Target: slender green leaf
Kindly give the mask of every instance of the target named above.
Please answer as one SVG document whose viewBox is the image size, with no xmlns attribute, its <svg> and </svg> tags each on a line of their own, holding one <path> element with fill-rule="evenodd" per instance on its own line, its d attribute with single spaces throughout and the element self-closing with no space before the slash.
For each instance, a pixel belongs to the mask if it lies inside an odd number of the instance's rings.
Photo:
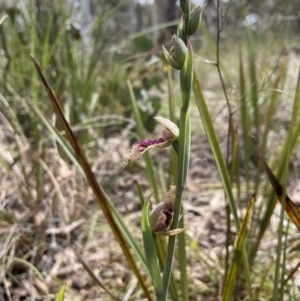
<svg viewBox="0 0 300 301">
<path fill-rule="evenodd" d="M 247 36 L 248 48 L 247 46 L 248 52 L 249 73 L 250 83 L 250 94 L 251 102 L 253 113 L 253 120 L 255 127 L 257 135 L 259 135 L 259 128 L 260 120 L 259 115 L 258 94 L 258 85 L 256 73 L 256 64 L 255 39 L 254 41 L 253 33 L 251 28 L 247 27 Z"/>
<path fill-rule="evenodd" d="M 154 235 L 150 226 L 149 219 L 149 209 L 148 211 L 150 199 L 149 197 L 144 204 L 142 212 L 142 227 L 143 241 L 146 258 L 148 269 L 155 289 L 156 295 L 161 295 L 163 292 L 162 282 L 161 280 L 158 256 L 154 239 Z"/>
<path fill-rule="evenodd" d="M 181 280 L 180 286 L 181 290 L 182 300 L 188 300 L 189 296 L 188 291 L 188 278 L 187 273 L 186 271 L 188 266 L 186 250 L 186 232 L 184 231 L 178 235 L 178 251 L 179 265 Z M 182 216 L 179 221 L 178 227 L 181 229 L 184 227 L 184 216 L 183 207 L 182 209 Z"/>
<path fill-rule="evenodd" d="M 219 144 L 218 139 L 213 126 L 207 106 L 205 101 L 199 81 L 196 72 L 194 71 L 193 89 L 196 103 L 205 128 L 210 145 L 218 168 L 231 209 L 237 229 L 239 230 L 240 226 L 240 222 L 238 216 L 237 210 L 231 187 L 230 181 L 225 163 Z"/>
<path fill-rule="evenodd" d="M 176 184 L 176 193 L 173 210 L 174 208 L 173 222 L 170 230 L 172 231 L 177 229 L 179 224 L 179 219 L 181 211 L 182 194 L 186 184 L 186 179 L 189 165 L 190 153 L 191 133 L 190 116 L 188 111 L 189 107 L 193 74 L 193 55 L 192 46 L 187 38 L 187 51 L 185 61 L 180 76 L 181 91 L 182 95 L 180 118 L 180 126 L 178 144 L 179 143 L 177 164 L 178 166 Z M 172 273 L 172 266 L 175 246 L 176 236 L 171 236 L 169 239 L 167 253 L 163 275 L 163 284 L 165 296 L 166 297 Z M 181 277 L 183 285 L 183 292 L 182 290 L 184 301 L 187 297 L 186 266 L 186 258 L 181 259 L 185 262 L 181 267 Z M 181 254 L 184 255 L 186 254 L 181 249 Z M 183 223 L 181 228 L 184 228 Z"/>
<path fill-rule="evenodd" d="M 61 289 L 56 298 L 55 301 L 64 301 L 65 292 L 66 288 L 66 284 L 64 284 Z"/>
<path fill-rule="evenodd" d="M 291 147 L 290 151 L 294 150 L 298 140 L 300 133 L 300 119 L 295 117 L 299 116 L 300 110 L 300 71 L 299 71 L 294 101 L 293 116 L 294 122 L 296 122 L 293 127 L 293 131 L 291 132 L 291 136 L 287 135 L 280 158 L 276 175 L 278 180 L 281 181 L 284 179 L 284 174 L 285 166 L 287 158 L 289 158 L 288 153 L 289 149 L 289 145 L 291 142 Z M 268 202 L 266 205 L 266 211 L 263 217 L 261 222 L 258 236 L 251 252 L 251 257 L 253 258 L 255 253 L 264 234 L 268 226 L 275 207 L 277 201 L 277 197 L 275 191 L 271 195 Z M 291 122 L 290 129 L 292 125 Z"/>
<path fill-rule="evenodd" d="M 209 112 L 207 107 L 197 75 L 194 70 L 193 83 L 193 90 L 195 98 L 196 103 L 205 129 L 207 134 L 208 139 L 219 171 L 220 176 L 222 180 L 224 189 L 230 206 L 231 212 L 233 215 L 236 227 L 239 231 L 240 227 L 240 222 L 238 217 L 237 210 L 230 182 L 229 176 L 227 171 L 226 166 L 220 147 L 217 136 L 214 129 Z M 250 271 L 249 267 L 247 254 L 245 248 L 243 248 L 243 261 L 247 283 L 250 300 L 254 300 L 253 295 L 250 276 Z"/>
<path fill-rule="evenodd" d="M 246 236 L 248 223 L 249 223 L 252 210 L 254 203 L 255 198 L 253 195 L 248 205 L 248 207 L 239 232 L 235 242 L 234 249 L 233 259 L 228 272 L 226 281 L 225 283 L 222 301 L 229 301 L 232 299 L 236 281 L 237 281 L 238 271 L 243 251 L 244 243 Z"/>
<path fill-rule="evenodd" d="M 255 146 L 261 162 L 262 162 L 264 169 L 273 188 L 274 189 L 279 201 L 284 207 L 284 209 L 294 224 L 295 224 L 299 231 L 300 231 L 300 211 L 297 205 L 290 199 L 288 195 L 285 194 L 286 189 L 283 189 L 283 188 L 278 180 L 274 174 L 271 170 L 258 149 L 256 141 L 254 139 Z"/>
</svg>

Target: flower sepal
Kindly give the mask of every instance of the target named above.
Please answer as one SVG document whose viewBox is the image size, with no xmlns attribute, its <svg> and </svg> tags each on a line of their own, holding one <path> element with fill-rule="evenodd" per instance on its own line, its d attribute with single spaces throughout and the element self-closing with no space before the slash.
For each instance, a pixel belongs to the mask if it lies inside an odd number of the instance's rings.
<svg viewBox="0 0 300 301">
<path fill-rule="evenodd" d="M 177 70 L 181 70 L 184 64 L 187 51 L 187 48 L 183 40 L 175 35 L 173 35 L 172 40 L 173 45 L 170 50 L 170 54 L 163 45 L 163 50 L 165 57 L 168 62 L 173 68 Z"/>
<path fill-rule="evenodd" d="M 198 5 L 199 6 L 194 7 L 190 14 L 189 24 L 188 33 L 189 35 L 193 35 L 197 30 L 199 26 L 201 19 L 202 10 L 202 6 Z"/>
</svg>

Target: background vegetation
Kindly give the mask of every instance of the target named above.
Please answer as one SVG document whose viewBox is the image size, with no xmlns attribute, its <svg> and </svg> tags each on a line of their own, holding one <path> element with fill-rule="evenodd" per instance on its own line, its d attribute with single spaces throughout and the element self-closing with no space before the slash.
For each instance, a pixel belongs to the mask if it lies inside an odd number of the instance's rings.
<svg viewBox="0 0 300 301">
<path fill-rule="evenodd" d="M 170 71 L 162 54 L 162 43 L 170 49 L 170 36 L 175 30 L 166 31 L 166 24 L 156 23 L 160 0 L 151 5 L 132 1 L 78 1 L 27 1 L 1 2 L 0 103 L 0 232 L 0 299 L 6 300 L 53 299 L 63 284 L 67 283 L 67 300 L 108 300 L 107 294 L 95 284 L 72 250 L 73 244 L 106 288 L 121 298 L 141 301 L 145 295 L 131 271 L 99 207 L 94 201 L 95 197 L 66 138 L 65 129 L 55 113 L 30 57 L 36 59 L 62 105 L 65 115 L 86 155 L 94 173 L 117 210 L 128 230 L 141 246 L 141 201 L 153 192 L 156 200 L 161 202 L 172 179 L 172 170 L 169 166 L 170 153 L 165 151 L 158 153 L 154 151 L 152 159 L 158 188 L 154 190 L 143 161 L 124 169 L 123 154 L 140 135 L 139 128 L 143 125 L 149 137 L 158 134 L 153 117 L 157 115 L 179 119 L 180 88 L 177 73 Z M 264 176 L 251 136 L 256 138 L 262 153 L 277 176 L 288 188 L 288 193 L 295 203 L 299 202 L 299 117 L 296 118 L 292 139 L 288 139 L 292 119 L 294 100 L 299 102 L 296 88 L 299 65 L 299 1 L 261 1 L 221 2 L 224 20 L 218 28 L 216 2 L 207 0 L 199 30 L 192 40 L 194 51 L 194 64 L 228 169 L 239 216 L 242 221 L 252 193 L 256 193 L 256 199 L 245 245 L 250 258 L 253 300 L 274 300 L 275 283 L 279 284 L 278 300 L 297 300 L 299 284 L 298 260 L 299 236 L 297 229 L 286 221 Z M 186 241 L 189 300 L 217 300 L 222 294 L 222 288 L 232 255 L 232 250 L 237 230 L 229 217 L 227 200 L 212 150 L 193 100 L 191 109 L 192 131 L 191 161 L 184 201 L 186 226 Z M 245 275 L 242 266 L 234 293 L 234 300 L 248 300 L 249 294 L 245 286 Z M 132 90 L 142 122 L 140 126 L 135 120 L 127 79 L 132 83 Z M 138 267 L 146 278 L 147 272 L 139 260 Z M 180 277 L 174 272 L 174 284 L 181 285 Z M 177 252 L 174 267 L 175 272 L 180 262 Z M 171 287 L 171 299 L 177 300 L 175 295 Z M 174 25 L 178 24 L 178 18 L 173 22 L 163 17 Z M 234 126 L 228 130 L 231 119 Z M 284 171 L 287 164 L 288 174 Z"/>
</svg>

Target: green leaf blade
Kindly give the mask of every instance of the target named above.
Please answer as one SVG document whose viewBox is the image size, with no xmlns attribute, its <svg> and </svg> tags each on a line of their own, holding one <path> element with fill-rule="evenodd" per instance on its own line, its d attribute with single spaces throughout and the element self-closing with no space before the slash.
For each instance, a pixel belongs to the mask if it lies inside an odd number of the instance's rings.
<svg viewBox="0 0 300 301">
<path fill-rule="evenodd" d="M 244 218 L 239 232 L 235 242 L 234 252 L 232 262 L 229 269 L 224 290 L 222 301 L 229 301 L 232 299 L 235 285 L 237 279 L 239 266 L 242 256 L 244 245 L 245 239 L 247 232 L 247 227 L 250 220 L 250 218 L 255 198 L 256 197 L 252 196 L 247 209 L 246 214 Z"/>
<path fill-rule="evenodd" d="M 143 241 L 146 259 L 147 264 L 150 275 L 156 292 L 156 294 L 162 294 L 163 290 L 162 282 L 161 278 L 159 265 L 157 252 L 155 243 L 152 230 L 150 226 L 149 219 L 149 213 L 148 206 L 149 208 L 150 197 L 144 204 L 142 212 L 142 231 Z"/>
<path fill-rule="evenodd" d="M 66 284 L 64 284 L 61 289 L 56 298 L 55 301 L 64 301 L 65 292 L 66 288 Z"/>
</svg>

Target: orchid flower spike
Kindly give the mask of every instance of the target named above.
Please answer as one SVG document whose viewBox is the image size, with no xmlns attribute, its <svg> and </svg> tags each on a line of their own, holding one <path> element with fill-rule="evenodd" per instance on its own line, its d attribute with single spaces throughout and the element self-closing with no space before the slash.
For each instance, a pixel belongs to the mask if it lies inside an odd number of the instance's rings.
<svg viewBox="0 0 300 301">
<path fill-rule="evenodd" d="M 164 127 L 159 138 L 155 139 L 151 139 L 143 140 L 139 141 L 133 145 L 129 151 L 124 155 L 125 161 L 125 165 L 130 165 L 134 162 L 138 160 L 145 152 L 153 148 L 159 149 L 168 147 L 174 143 L 174 141 L 178 139 L 179 133 L 179 129 L 176 124 L 167 119 L 160 117 L 154 117 L 157 121 L 161 123 Z"/>
</svg>

